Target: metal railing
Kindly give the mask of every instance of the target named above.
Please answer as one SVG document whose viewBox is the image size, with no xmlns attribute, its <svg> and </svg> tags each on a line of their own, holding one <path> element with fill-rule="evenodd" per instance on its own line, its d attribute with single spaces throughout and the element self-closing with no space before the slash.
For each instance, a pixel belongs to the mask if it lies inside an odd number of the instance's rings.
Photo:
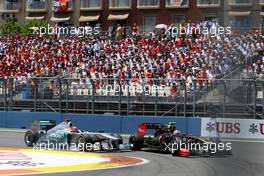
<svg viewBox="0 0 264 176">
<path fill-rule="evenodd" d="M 137 0 L 137 6 L 138 8 L 153 7 L 160 7 L 160 1 L 158 0 Z"/>
<path fill-rule="evenodd" d="M 252 0 L 229 0 L 228 3 L 229 1 L 229 5 L 240 5 L 238 6 L 243 5 L 241 6 L 246 5 L 252 5 Z"/>
<path fill-rule="evenodd" d="M 210 7 L 221 6 L 221 1 L 219 0 L 198 0 L 197 2 L 197 6 L 202 7 Z"/>
<path fill-rule="evenodd" d="M 19 8 L 19 3 L 18 1 L 10 2 L 12 1 L 1 0 L 0 3 L 0 10 L 11 11 L 15 11 L 17 10 L 18 12 Z"/>
<path fill-rule="evenodd" d="M 184 80 L 157 80 L 153 79 L 131 80 L 99 79 L 83 79 L 39 78 L 33 78 L 25 82 L 17 81 L 12 78 L 0 80 L 0 110 L 9 111 L 16 110 L 45 111 L 53 111 L 69 113 L 88 113 L 95 114 L 110 113 L 122 115 L 164 115 L 193 117 L 200 116 L 204 117 L 255 118 L 263 118 L 264 110 L 264 81 L 260 80 L 227 79 L 211 80 L 194 80 L 191 82 Z"/>
<path fill-rule="evenodd" d="M 101 0 L 81 0 L 81 9 L 101 9 L 102 7 L 102 5 L 103 1 Z"/>
<path fill-rule="evenodd" d="M 167 8 L 171 7 L 172 8 L 176 8 L 189 7 L 189 0 L 176 1 L 170 0 L 166 0 L 166 6 Z"/>
<path fill-rule="evenodd" d="M 109 7 L 110 9 L 121 8 L 131 8 L 132 5 L 132 1 L 130 0 L 109 0 Z"/>
<path fill-rule="evenodd" d="M 47 1 L 27 1 L 27 10 L 47 10 Z"/>
</svg>

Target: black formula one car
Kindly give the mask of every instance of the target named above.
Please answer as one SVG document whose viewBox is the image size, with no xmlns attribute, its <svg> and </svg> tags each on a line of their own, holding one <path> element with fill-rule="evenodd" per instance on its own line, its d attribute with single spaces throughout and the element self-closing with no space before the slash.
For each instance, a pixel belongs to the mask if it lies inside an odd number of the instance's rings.
<svg viewBox="0 0 264 176">
<path fill-rule="evenodd" d="M 57 150 L 61 149 L 65 150 L 90 151 L 99 151 L 106 150 L 104 151 L 124 149 L 123 142 L 121 135 L 111 133 L 95 132 L 91 132 L 79 130 L 78 128 L 73 126 L 71 120 L 65 120 L 65 121 L 56 126 L 54 121 L 42 121 L 34 122 L 31 129 L 27 130 L 24 137 L 25 144 L 29 147 L 37 147 L 42 149 L 45 147 L 56 147 L 51 149 Z"/>
<path fill-rule="evenodd" d="M 205 138 L 189 135 L 181 134 L 180 131 L 176 130 L 176 123 L 163 124 L 155 123 L 143 123 L 138 125 L 138 131 L 136 135 L 132 135 L 129 140 L 130 145 L 132 150 L 138 151 L 144 149 L 153 150 L 157 150 L 164 153 L 170 153 L 174 156 L 190 156 L 197 155 L 201 156 L 224 155 L 231 155 L 231 143 L 225 143 L 216 138 Z M 154 135 L 146 136 L 147 130 L 154 131 Z"/>
</svg>

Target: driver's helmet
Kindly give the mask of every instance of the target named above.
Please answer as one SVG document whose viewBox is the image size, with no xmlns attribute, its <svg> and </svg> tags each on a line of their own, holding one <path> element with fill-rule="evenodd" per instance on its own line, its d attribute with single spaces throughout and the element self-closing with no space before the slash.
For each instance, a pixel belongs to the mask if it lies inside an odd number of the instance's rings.
<svg viewBox="0 0 264 176">
<path fill-rule="evenodd" d="M 70 119 L 65 119 L 64 121 L 67 125 L 68 127 L 72 127 L 72 123 Z"/>
<path fill-rule="evenodd" d="M 177 129 L 176 128 L 175 124 L 169 124 L 167 127 L 169 131 L 173 132 Z"/>
<path fill-rule="evenodd" d="M 181 132 L 178 130 L 176 130 L 172 133 L 175 135 L 180 135 Z"/>
<path fill-rule="evenodd" d="M 79 132 L 79 129 L 77 127 L 73 126 L 69 128 L 70 132 Z"/>
</svg>

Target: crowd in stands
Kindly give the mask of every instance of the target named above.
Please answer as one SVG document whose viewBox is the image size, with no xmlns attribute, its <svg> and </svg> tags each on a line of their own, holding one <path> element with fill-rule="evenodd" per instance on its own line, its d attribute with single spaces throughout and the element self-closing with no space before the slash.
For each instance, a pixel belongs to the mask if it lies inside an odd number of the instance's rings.
<svg viewBox="0 0 264 176">
<path fill-rule="evenodd" d="M 263 79 L 264 77 L 264 55 L 263 48 L 261 51 L 259 48 L 255 48 L 253 44 L 252 45 L 253 41 L 251 41 L 251 49 L 255 49 L 256 53 L 252 56 L 251 57 L 251 58 L 245 66 L 242 73 L 242 78 L 245 79 Z M 262 45 L 264 42 L 264 41 L 262 41 Z"/>
<path fill-rule="evenodd" d="M 84 82 L 89 79 L 118 79 L 122 81 L 128 80 L 133 84 L 144 84 L 153 85 L 157 79 L 162 84 L 171 86 L 175 89 L 175 81 L 180 80 L 186 80 L 187 86 L 192 87 L 194 80 L 200 79 L 199 84 L 209 83 L 229 73 L 238 65 L 244 63 L 249 64 L 248 59 L 256 55 L 256 50 L 263 50 L 264 44 L 262 36 L 257 34 L 242 34 L 220 35 L 212 37 L 201 35 L 181 35 L 174 37 L 169 37 L 165 32 L 155 36 L 154 32 L 150 36 L 144 35 L 138 35 L 138 30 L 135 23 L 132 28 L 132 35 L 122 34 L 122 28 L 118 25 L 117 31 L 112 34 L 117 36 L 100 35 L 98 36 L 89 36 L 82 38 L 78 38 L 74 36 L 65 36 L 58 38 L 55 36 L 47 36 L 43 37 L 27 35 L 28 36 L 21 36 L 17 35 L 0 38 L 0 77 L 14 77 L 18 80 L 39 76 L 42 77 L 53 77 L 61 75 L 66 75 L 70 73 L 78 73 Z M 264 58 L 259 57 L 255 63 L 247 67 L 244 71 L 246 77 L 251 70 L 259 75 L 264 73 Z"/>
</svg>

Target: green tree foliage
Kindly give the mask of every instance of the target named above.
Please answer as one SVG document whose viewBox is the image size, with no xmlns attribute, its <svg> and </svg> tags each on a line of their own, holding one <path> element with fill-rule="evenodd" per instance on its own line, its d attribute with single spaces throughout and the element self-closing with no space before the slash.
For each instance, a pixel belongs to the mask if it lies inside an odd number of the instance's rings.
<svg viewBox="0 0 264 176">
<path fill-rule="evenodd" d="M 17 21 L 13 19 L 9 19 L 4 22 L 0 29 L 0 33 L 3 35 L 11 35 L 19 33 L 21 35 L 31 34 L 33 32 L 33 28 L 36 27 L 47 27 L 48 25 L 48 21 L 46 20 L 37 20 L 35 19 L 30 21 L 26 24 L 24 24 L 24 25 L 17 22 Z"/>
<path fill-rule="evenodd" d="M 32 28 L 36 27 L 40 28 L 38 27 L 43 27 L 47 28 L 49 23 L 48 22 L 47 20 L 36 20 L 36 19 L 31 21 L 25 25 L 24 24 L 24 28 L 27 33 L 31 33 L 32 32 Z"/>
<path fill-rule="evenodd" d="M 4 35 L 10 34 L 21 33 L 23 31 L 23 27 L 18 23 L 15 20 L 9 19 L 7 20 L 6 20 L 1 28 L 1 33 Z"/>
</svg>

